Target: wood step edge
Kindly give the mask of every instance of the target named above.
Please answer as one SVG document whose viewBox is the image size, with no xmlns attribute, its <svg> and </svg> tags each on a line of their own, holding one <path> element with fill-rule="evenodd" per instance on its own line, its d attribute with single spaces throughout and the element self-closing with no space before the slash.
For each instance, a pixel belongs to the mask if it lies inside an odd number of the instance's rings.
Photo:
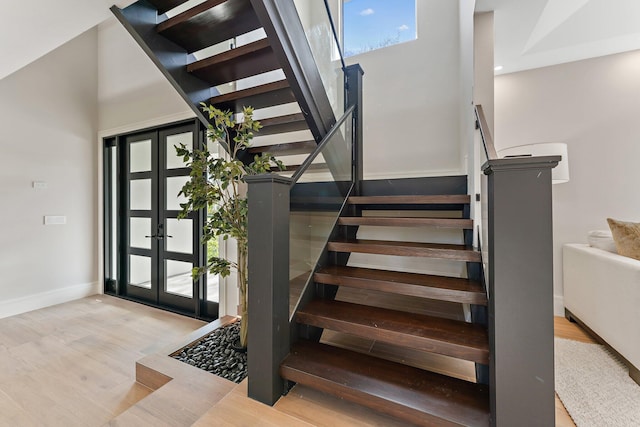
<svg viewBox="0 0 640 427">
<path fill-rule="evenodd" d="M 280 366 L 280 373 L 284 378 L 367 407 L 417 425 L 451 425 L 488 426 L 490 413 L 488 387 L 453 378 L 347 350 L 316 343 L 302 341 L 293 345 L 290 353 Z"/>
<path fill-rule="evenodd" d="M 181 5 L 185 3 L 190 0 L 173 0 L 165 1 L 151 0 L 152 5 L 157 8 L 158 14 L 160 16 L 171 10 L 172 10 Z"/>
<path fill-rule="evenodd" d="M 461 321 L 370 306 L 334 300 L 314 300 L 296 312 L 295 318 L 298 323 L 349 334 L 365 338 L 470 361 L 483 364 L 489 364 L 489 346 L 487 329 L 481 326 Z"/>
<path fill-rule="evenodd" d="M 266 49 L 271 48 L 268 39 L 264 38 L 229 50 L 213 56 L 209 57 L 190 63 L 187 67 L 187 72 L 194 72 L 206 68 L 234 59 Z"/>
<path fill-rule="evenodd" d="M 279 144 L 249 147 L 248 152 L 252 154 L 257 154 L 265 152 L 278 156 L 301 154 L 311 154 L 317 147 L 317 143 L 313 140 L 309 141 L 303 141 Z"/>
<path fill-rule="evenodd" d="M 355 267 L 330 266 L 321 269 L 314 273 L 314 281 L 318 283 L 384 292 L 389 293 L 459 303 L 464 303 L 487 306 L 488 302 L 486 293 L 480 283 L 469 279 L 421 274 L 370 269 Z"/>
<path fill-rule="evenodd" d="M 228 0 L 208 0 L 196 6 L 168 19 L 161 23 L 157 27 L 157 31 L 160 33 L 168 29 L 185 22 L 194 17 L 221 4 L 225 3 Z"/>
<path fill-rule="evenodd" d="M 227 102 L 236 101 L 245 97 L 259 95 L 282 89 L 286 89 L 290 87 L 286 79 L 285 79 L 244 89 L 227 93 L 210 98 L 209 103 L 213 105 Z"/>
<path fill-rule="evenodd" d="M 366 216 L 360 216 L 358 217 L 341 217 L 337 220 L 339 225 L 345 225 L 358 226 L 362 225 L 379 226 L 404 226 L 408 227 L 423 226 L 428 226 L 440 228 L 450 228 L 473 229 L 473 220 L 460 218 L 437 218 L 415 217 L 398 217 Z"/>
<path fill-rule="evenodd" d="M 263 128 L 276 125 L 287 124 L 297 122 L 306 122 L 305 118 L 303 113 L 295 113 L 279 116 L 271 117 L 263 119 L 258 119 Z"/>
<path fill-rule="evenodd" d="M 403 242 L 375 240 L 367 240 L 357 239 L 355 240 L 333 240 L 328 242 L 327 247 L 329 251 L 338 252 L 350 252 L 402 256 L 435 258 L 452 260 L 456 261 L 481 262 L 481 253 L 463 245 L 438 244 L 411 242 Z"/>
<path fill-rule="evenodd" d="M 470 195 L 392 195 L 390 196 L 351 196 L 348 201 L 350 204 L 361 205 L 373 204 L 377 205 L 392 204 L 470 204 Z"/>
</svg>

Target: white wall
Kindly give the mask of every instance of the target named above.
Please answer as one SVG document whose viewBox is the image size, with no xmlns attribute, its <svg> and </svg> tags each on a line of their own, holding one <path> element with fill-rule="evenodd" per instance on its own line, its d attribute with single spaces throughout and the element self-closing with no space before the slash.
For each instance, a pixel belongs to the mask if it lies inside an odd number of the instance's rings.
<svg viewBox="0 0 640 427">
<path fill-rule="evenodd" d="M 58 0 L 54 1 L 36 0 L 19 0 L 21 1 L 5 2 L 0 18 L 0 51 L 4 55 L 0 65 L 0 79 L 1 79 L 48 53 L 95 26 L 112 15 L 109 9 L 114 3 L 123 8 L 136 0 Z"/>
<path fill-rule="evenodd" d="M 495 79 L 495 110 L 496 144 L 498 149 L 527 143 L 546 142 L 567 142 L 569 152 L 570 182 L 553 186 L 554 266 L 554 291 L 559 303 L 563 292 L 561 247 L 565 242 L 585 242 L 588 230 L 607 229 L 606 217 L 640 222 L 640 198 L 637 193 L 637 187 L 640 182 L 640 129 L 639 123 L 640 110 L 640 50 L 631 52 L 500 76 Z"/>
<path fill-rule="evenodd" d="M 456 174 L 463 174 L 460 134 L 460 50 L 459 5 L 457 1 L 419 0 L 417 4 L 417 40 L 368 52 L 348 58 L 347 64 L 360 63 L 364 71 L 364 174 L 367 179 Z"/>
<path fill-rule="evenodd" d="M 99 77 L 98 93 L 99 111 L 99 128 L 102 134 L 125 132 L 187 118 L 194 117 L 193 112 L 153 63 L 146 55 L 131 36 L 114 17 L 98 26 L 98 55 Z"/>
<path fill-rule="evenodd" d="M 473 38 L 474 48 L 474 103 L 482 105 L 491 135 L 495 134 L 494 123 L 494 12 L 486 12 L 480 13 L 474 15 L 474 34 Z"/>
<path fill-rule="evenodd" d="M 0 210 L 0 317 L 92 294 L 99 290 L 97 283 L 97 202 L 95 165 L 97 156 L 97 31 L 89 31 L 0 81 L 0 195 L 3 204 Z M 43 226 L 44 215 L 66 215 L 66 225 Z M 43 190 L 32 189 L 32 181 L 44 181 L 48 187 Z"/>
</svg>

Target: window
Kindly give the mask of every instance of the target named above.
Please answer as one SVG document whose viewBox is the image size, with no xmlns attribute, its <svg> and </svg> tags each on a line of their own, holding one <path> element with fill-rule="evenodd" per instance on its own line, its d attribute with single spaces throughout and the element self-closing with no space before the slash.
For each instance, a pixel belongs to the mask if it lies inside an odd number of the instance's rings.
<svg viewBox="0 0 640 427">
<path fill-rule="evenodd" d="M 416 20 L 416 0 L 343 0 L 343 34 L 344 56 L 346 57 L 417 39 Z"/>
</svg>

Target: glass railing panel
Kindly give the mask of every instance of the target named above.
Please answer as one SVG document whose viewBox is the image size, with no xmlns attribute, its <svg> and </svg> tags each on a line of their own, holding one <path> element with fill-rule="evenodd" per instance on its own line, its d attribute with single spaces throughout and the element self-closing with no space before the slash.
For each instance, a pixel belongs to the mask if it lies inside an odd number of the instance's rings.
<svg viewBox="0 0 640 427">
<path fill-rule="evenodd" d="M 474 222 L 479 228 L 478 233 L 479 243 L 482 254 L 483 271 L 485 276 L 485 283 L 489 284 L 489 264 L 489 234 L 488 211 L 488 177 L 482 172 L 482 166 L 488 161 L 487 150 L 480 131 L 478 129 L 475 133 L 475 145 L 476 169 L 475 167 L 476 180 L 479 180 L 479 184 L 480 201 L 476 203 L 476 207 L 480 212 L 475 215 Z"/>
<path fill-rule="evenodd" d="M 318 0 L 311 1 L 307 0 L 294 0 L 299 16 L 305 31 L 306 36 L 334 113 L 336 120 L 344 115 L 344 83 L 345 79 L 341 51 L 333 30 L 331 18 L 328 12 L 324 1 Z"/>
<path fill-rule="evenodd" d="M 352 149 L 352 118 L 350 112 L 346 118 L 330 135 L 311 165 L 305 170 L 291 189 L 290 224 L 290 316 L 293 314 L 301 296 L 311 280 L 311 275 L 328 240 L 330 234 L 341 211 L 352 185 L 352 171 L 351 167 Z"/>
</svg>

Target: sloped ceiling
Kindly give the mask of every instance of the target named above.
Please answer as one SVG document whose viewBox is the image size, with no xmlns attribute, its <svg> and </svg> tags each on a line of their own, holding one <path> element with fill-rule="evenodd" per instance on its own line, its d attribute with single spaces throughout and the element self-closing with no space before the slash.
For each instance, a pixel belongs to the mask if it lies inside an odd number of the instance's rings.
<svg viewBox="0 0 640 427">
<path fill-rule="evenodd" d="M 504 66 L 497 74 L 512 72 L 632 50 L 640 49 L 640 0 L 477 0 L 476 11 L 494 11 L 495 35 L 495 64 Z M 4 6 L 0 18 L 0 79 L 12 73 L 112 16 L 109 7 L 114 3 L 120 7 L 126 7 L 136 0 L 15 0 Z"/>
<path fill-rule="evenodd" d="M 0 18 L 0 80 L 100 23 L 112 15 L 109 9 L 114 3 L 120 7 L 125 7 L 134 2 L 135 0 L 28 0 L 12 0 L 3 6 Z"/>
<path fill-rule="evenodd" d="M 477 0 L 475 12 L 494 11 L 495 42 L 495 64 L 504 66 L 497 74 L 507 73 L 628 51 L 640 49 L 640 0 Z"/>
</svg>

